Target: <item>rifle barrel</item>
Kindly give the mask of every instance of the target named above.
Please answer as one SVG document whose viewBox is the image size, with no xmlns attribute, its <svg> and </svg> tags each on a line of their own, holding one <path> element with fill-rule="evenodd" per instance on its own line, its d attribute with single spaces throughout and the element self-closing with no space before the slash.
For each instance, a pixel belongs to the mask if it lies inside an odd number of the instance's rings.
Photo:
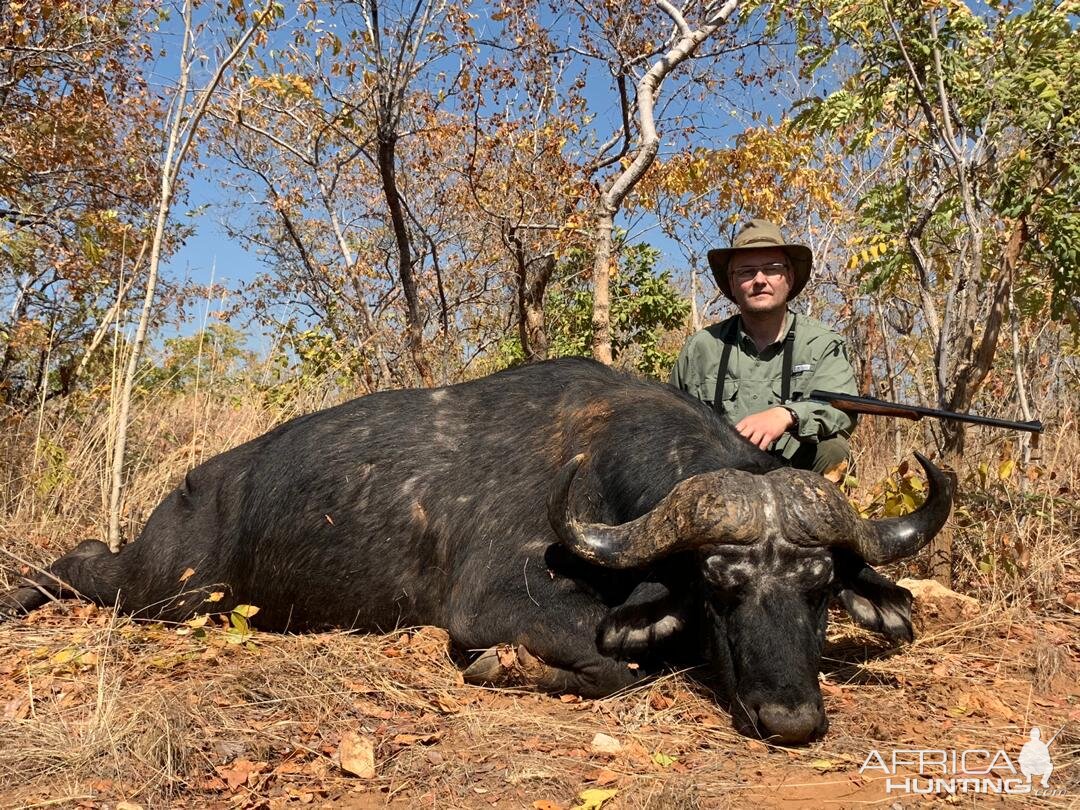
<svg viewBox="0 0 1080 810">
<path fill-rule="evenodd" d="M 900 415 L 912 414 L 909 418 L 920 418 L 924 416 L 990 426 L 1007 428 L 1038 433 L 1043 432 L 1043 425 L 1039 420 L 1025 421 L 1013 421 L 993 418 L 974 414 L 955 412 L 912 405 L 905 405 L 873 398 L 819 390 L 814 390 L 808 395 L 809 399 L 825 402 L 838 409 L 856 413 L 871 413 L 885 409 L 891 410 Z"/>
</svg>

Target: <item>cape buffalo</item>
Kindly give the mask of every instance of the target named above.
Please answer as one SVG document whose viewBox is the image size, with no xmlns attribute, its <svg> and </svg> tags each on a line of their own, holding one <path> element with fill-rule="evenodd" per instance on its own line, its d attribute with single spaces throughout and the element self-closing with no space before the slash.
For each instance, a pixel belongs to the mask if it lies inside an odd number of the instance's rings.
<svg viewBox="0 0 1080 810">
<path fill-rule="evenodd" d="M 953 498 L 947 477 L 920 456 L 930 482 L 927 502 L 910 516 L 874 522 L 860 519 L 835 485 L 812 473 L 787 469 L 743 439 L 709 408 L 669 386 L 624 375 L 592 361 L 574 358 L 546 362 L 439 389 L 384 391 L 290 421 L 193 469 L 153 512 L 138 539 L 114 555 L 98 541 L 86 541 L 34 578 L 0 596 L 0 607 L 8 616 L 40 606 L 50 597 L 77 595 L 143 617 L 176 621 L 243 603 L 258 605 L 257 626 L 280 631 L 336 627 L 380 631 L 424 623 L 444 627 L 461 650 L 490 650 L 466 671 L 472 681 L 493 677 L 491 647 L 514 643 L 540 689 L 600 696 L 621 689 L 671 660 L 709 662 L 729 703 L 736 729 L 787 743 L 804 742 L 827 728 L 817 677 L 830 598 L 836 595 L 858 623 L 895 639 L 911 639 L 910 594 L 870 568 L 914 554 L 941 528 Z M 213 590 L 227 594 L 219 602 L 204 601 Z"/>
</svg>

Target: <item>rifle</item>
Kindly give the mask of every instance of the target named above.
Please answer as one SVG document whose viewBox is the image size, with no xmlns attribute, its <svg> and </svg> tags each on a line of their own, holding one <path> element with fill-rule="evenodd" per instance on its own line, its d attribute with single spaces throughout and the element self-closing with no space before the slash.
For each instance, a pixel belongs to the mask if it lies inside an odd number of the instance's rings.
<svg viewBox="0 0 1080 810">
<path fill-rule="evenodd" d="M 1043 424 L 1037 420 L 1023 422 L 998 419 L 977 415 L 896 403 L 878 399 L 828 391 L 814 390 L 809 393 L 808 398 L 825 403 L 844 412 L 892 416 L 916 420 L 920 420 L 925 416 L 1032 432 L 1037 434 L 1043 431 Z"/>
</svg>

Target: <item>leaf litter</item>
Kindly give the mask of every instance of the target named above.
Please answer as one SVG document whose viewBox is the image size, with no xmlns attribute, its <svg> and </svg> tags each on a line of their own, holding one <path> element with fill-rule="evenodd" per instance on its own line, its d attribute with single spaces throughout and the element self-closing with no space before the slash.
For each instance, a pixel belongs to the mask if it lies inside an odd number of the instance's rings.
<svg viewBox="0 0 1080 810">
<path fill-rule="evenodd" d="M 240 808 L 346 804 L 360 800 L 383 806 L 586 808 L 787 806 L 853 805 L 882 799 L 882 780 L 858 771 L 870 747 L 975 747 L 1018 751 L 1030 726 L 1066 727 L 1057 744 L 1074 755 L 1080 740 L 1079 652 L 1074 617 L 1006 607 L 977 621 L 933 631 L 911 646 L 894 649 L 844 622 L 832 626 L 821 685 L 832 727 L 824 740 L 793 750 L 736 735 L 709 690 L 686 675 L 668 675 L 615 697 L 598 700 L 465 686 L 448 650 L 446 632 L 426 627 L 382 636 L 345 633 L 285 636 L 260 633 L 246 623 L 255 610 L 246 608 L 179 626 L 139 623 L 85 605 L 55 604 L 0 630 L 0 806 L 20 805 L 73 797 L 81 807 L 115 807 L 121 800 L 152 807 L 226 806 Z M 1046 692 L 1034 687 L 1033 651 L 1044 637 L 1060 640 Z M 1060 778 L 1077 778 L 1075 756 L 1058 763 Z"/>
</svg>

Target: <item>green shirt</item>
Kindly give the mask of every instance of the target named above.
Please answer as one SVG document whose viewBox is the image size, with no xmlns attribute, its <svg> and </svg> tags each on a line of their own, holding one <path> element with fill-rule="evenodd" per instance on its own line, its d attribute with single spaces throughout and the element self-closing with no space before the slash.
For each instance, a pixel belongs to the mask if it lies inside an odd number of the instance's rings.
<svg viewBox="0 0 1080 810">
<path fill-rule="evenodd" d="M 786 459 L 793 457 L 802 442 L 816 442 L 835 435 L 849 436 L 855 425 L 855 417 L 822 403 L 805 399 L 805 395 L 815 389 L 858 394 L 854 373 L 846 354 L 843 339 L 818 321 L 789 311 L 782 334 L 786 335 L 795 317 L 790 400 L 785 405 L 798 414 L 799 424 L 795 434 L 784 434 L 772 448 Z M 771 344 L 759 353 L 752 339 L 742 331 L 740 319 L 736 342 L 730 354 L 723 390 L 725 416 L 735 425 L 745 416 L 781 404 L 783 351 L 783 340 Z M 669 382 L 709 405 L 713 405 L 723 344 L 722 339 L 730 330 L 730 318 L 699 331 L 688 340 L 671 371 Z"/>
</svg>

